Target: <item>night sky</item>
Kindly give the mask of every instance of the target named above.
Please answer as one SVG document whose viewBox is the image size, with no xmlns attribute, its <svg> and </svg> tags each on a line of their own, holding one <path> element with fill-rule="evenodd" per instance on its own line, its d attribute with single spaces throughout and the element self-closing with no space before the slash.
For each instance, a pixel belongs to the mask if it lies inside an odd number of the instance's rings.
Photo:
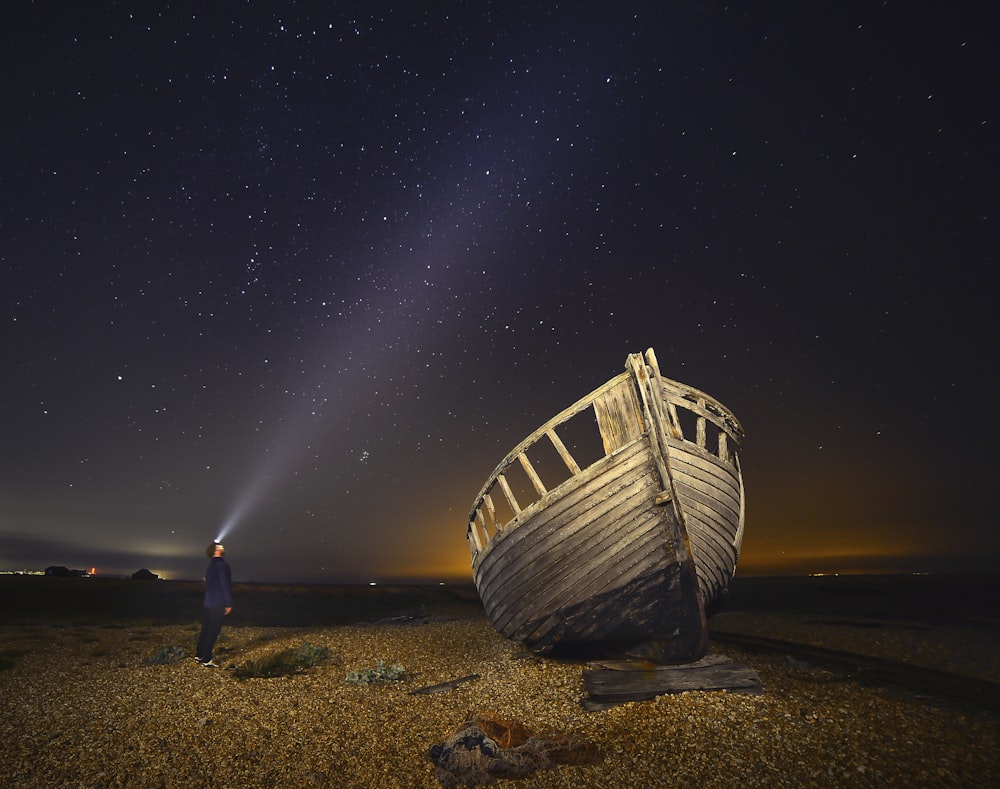
<svg viewBox="0 0 1000 789">
<path fill-rule="evenodd" d="M 837 3 L 640 3 L 12 2 L 0 10 L 3 68 L 0 191 L 0 569 L 40 569 L 55 564 L 113 574 L 145 568 L 169 578 L 201 578 L 205 547 L 227 524 L 227 556 L 237 581 L 344 582 L 471 579 L 465 520 L 479 488 L 506 452 L 543 422 L 623 369 L 627 354 L 654 347 L 664 374 L 708 392 L 734 410 L 747 432 L 742 456 L 749 514 L 739 573 L 992 570 L 1000 544 L 995 511 L 995 403 L 998 129 L 1000 94 L 991 4 Z"/>
</svg>

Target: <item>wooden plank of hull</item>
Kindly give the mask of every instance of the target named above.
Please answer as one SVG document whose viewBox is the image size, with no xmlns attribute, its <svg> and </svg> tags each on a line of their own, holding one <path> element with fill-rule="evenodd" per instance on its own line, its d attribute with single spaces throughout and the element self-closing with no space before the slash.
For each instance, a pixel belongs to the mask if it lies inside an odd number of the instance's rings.
<svg viewBox="0 0 1000 789">
<path fill-rule="evenodd" d="M 522 524 L 534 520 L 538 515 L 569 523 L 565 528 L 572 529 L 571 518 L 566 515 L 567 511 L 583 503 L 596 510 L 605 510 L 615 505 L 614 499 L 628 483 L 620 473 L 607 473 L 610 466 L 615 462 L 630 463 L 635 454 L 644 451 L 640 444 L 636 444 L 623 450 L 614 457 L 605 457 L 581 473 L 568 479 L 537 502 L 527 507 L 503 527 L 503 533 L 478 552 L 474 560 L 473 571 L 478 577 L 478 569 L 495 550 L 510 550 L 521 539 L 526 538 L 527 532 L 520 532 Z M 563 539 L 560 534 L 555 539 Z"/>
<path fill-rule="evenodd" d="M 649 490 L 649 481 L 640 457 L 634 454 L 630 457 L 623 456 L 613 473 L 598 473 L 590 483 L 571 486 L 558 501 L 542 509 L 494 544 L 493 550 L 480 564 L 481 595 L 486 606 L 502 620 L 505 604 L 513 612 L 522 612 L 525 601 L 538 608 L 544 607 L 548 599 L 566 595 L 567 590 L 562 587 L 553 588 L 552 580 L 562 578 L 573 581 L 581 574 L 586 574 L 593 563 L 609 556 L 621 555 L 625 548 L 618 543 L 624 539 L 632 541 L 651 538 L 634 522 L 646 509 L 643 492 Z M 503 585 L 495 605 L 491 582 L 494 577 Z"/>
<path fill-rule="evenodd" d="M 643 539 L 642 529 L 633 524 L 645 508 L 642 493 L 650 488 L 639 448 L 634 446 L 630 453 L 620 456 L 613 470 L 608 463 L 588 480 L 563 488 L 558 499 L 532 513 L 514 530 L 509 530 L 480 564 L 481 595 L 486 606 L 502 620 L 505 606 L 512 612 L 522 612 L 525 604 L 543 608 L 549 598 L 565 597 L 566 588 L 553 589 L 552 579 L 574 579 L 587 571 L 595 561 L 623 551 L 618 541 Z M 494 601 L 492 579 L 503 585 Z"/>
<path fill-rule="evenodd" d="M 631 583 L 590 599 L 575 606 L 567 606 L 540 621 L 529 623 L 528 628 L 538 635 L 520 640 L 535 651 L 545 651 L 558 645 L 587 644 L 597 643 L 620 650 L 622 654 L 659 663 L 679 663 L 698 659 L 706 653 L 708 647 L 697 579 L 692 567 L 675 563 L 638 577 Z"/>
<path fill-rule="evenodd" d="M 618 568 L 641 565 L 641 554 L 650 552 L 649 543 L 658 540 L 650 523 L 637 522 L 642 513 L 628 512 L 607 502 L 597 510 L 575 518 L 569 526 L 563 528 L 553 527 L 551 519 L 541 520 L 523 531 L 520 543 L 532 552 L 530 558 L 518 553 L 519 545 L 504 545 L 490 565 L 484 564 L 480 587 L 484 605 L 500 631 L 520 629 L 526 621 L 601 590 L 602 572 L 622 573 Z M 615 521 L 629 524 L 630 528 L 624 532 L 611 526 Z M 630 485 L 613 498 L 619 500 L 636 486 Z M 569 512 L 570 517 L 579 510 L 573 508 Z"/>
<path fill-rule="evenodd" d="M 695 521 L 693 527 L 698 529 L 697 536 L 691 538 L 692 550 L 706 607 L 712 609 L 727 588 L 732 577 L 735 565 L 734 559 L 720 554 L 721 548 L 707 536 L 707 530 L 703 529 L 701 524 Z"/>
<path fill-rule="evenodd" d="M 718 511 L 720 516 L 727 521 L 738 521 L 740 508 L 740 497 L 738 476 L 735 468 L 722 462 L 715 456 L 688 444 L 680 447 L 671 443 L 670 450 L 672 470 L 692 492 L 692 496 L 699 498 L 701 503 Z"/>
<path fill-rule="evenodd" d="M 660 487 L 646 442 L 640 439 L 570 480 L 533 508 L 522 513 L 518 524 L 494 542 L 476 565 L 476 583 L 490 620 L 503 636 L 543 649 L 559 642 L 615 641 L 619 642 L 660 641 L 649 655 L 654 658 L 693 659 L 705 648 L 703 614 L 692 561 L 679 561 L 676 548 L 683 539 L 682 525 L 674 521 L 671 508 L 653 504 Z"/>
<path fill-rule="evenodd" d="M 549 638 L 539 623 L 539 617 L 549 612 L 556 612 L 562 639 L 577 641 L 599 640 L 613 638 L 637 637 L 636 628 L 650 628 L 645 614 L 640 612 L 645 603 L 640 600 L 629 601 L 627 608 L 619 598 L 609 602 L 615 609 L 613 618 L 582 624 L 574 617 L 569 617 L 566 612 L 590 605 L 605 595 L 613 596 L 625 589 L 645 586 L 651 572 L 668 565 L 657 532 L 648 522 L 636 539 L 629 537 L 618 541 L 619 550 L 609 551 L 616 558 L 600 561 L 601 552 L 591 551 L 592 561 L 587 563 L 585 572 L 574 572 L 549 588 L 546 597 L 540 604 L 528 606 L 527 610 L 519 612 L 516 621 L 520 622 L 518 640 L 534 642 Z M 566 590 L 565 596 L 551 595 L 551 587 Z"/>
<path fill-rule="evenodd" d="M 728 586 L 734 573 L 738 556 L 737 535 L 740 523 L 740 501 L 741 489 L 737 470 L 713 455 L 692 445 L 671 441 L 670 446 L 672 472 L 683 510 L 706 607 L 711 608 Z"/>
</svg>

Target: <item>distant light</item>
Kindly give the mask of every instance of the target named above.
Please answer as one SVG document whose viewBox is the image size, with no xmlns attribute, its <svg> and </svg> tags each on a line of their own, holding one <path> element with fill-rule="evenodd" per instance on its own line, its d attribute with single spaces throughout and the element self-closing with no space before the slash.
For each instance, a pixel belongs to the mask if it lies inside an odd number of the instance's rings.
<svg viewBox="0 0 1000 789">
<path fill-rule="evenodd" d="M 377 585 L 378 584 L 374 581 L 370 581 L 368 585 L 373 587 Z"/>
</svg>

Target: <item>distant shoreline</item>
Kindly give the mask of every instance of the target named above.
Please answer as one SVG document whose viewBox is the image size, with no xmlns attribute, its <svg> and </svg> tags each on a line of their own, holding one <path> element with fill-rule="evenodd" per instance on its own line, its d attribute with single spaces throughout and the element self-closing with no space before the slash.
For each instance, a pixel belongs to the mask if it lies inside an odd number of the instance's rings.
<svg viewBox="0 0 1000 789">
<path fill-rule="evenodd" d="M 852 575 L 848 576 L 775 576 L 734 578 L 724 610 L 732 611 L 834 614 L 892 617 L 923 621 L 998 620 L 995 601 L 1000 598 L 1000 577 L 989 575 Z M 485 616 L 474 584 L 322 584 L 239 582 L 234 584 L 235 605 L 230 625 L 287 626 L 323 626 L 372 622 L 395 617 L 437 617 L 460 618 Z M 0 579 L 0 624 L 118 621 L 142 621 L 160 624 L 195 621 L 201 616 L 203 588 L 201 581 L 119 579 L 2 575 Z"/>
<path fill-rule="evenodd" d="M 435 611 L 453 618 L 482 615 L 482 608 L 474 585 L 404 584 L 357 585 L 285 584 L 235 582 L 233 586 L 234 610 L 228 623 L 232 626 L 325 626 L 356 623 L 402 616 L 425 616 Z M 200 618 L 204 589 L 202 581 L 151 580 L 7 575 L 0 577 L 0 624 L 48 623 L 63 622 L 142 621 L 154 624 L 170 624 L 194 621 Z"/>
</svg>

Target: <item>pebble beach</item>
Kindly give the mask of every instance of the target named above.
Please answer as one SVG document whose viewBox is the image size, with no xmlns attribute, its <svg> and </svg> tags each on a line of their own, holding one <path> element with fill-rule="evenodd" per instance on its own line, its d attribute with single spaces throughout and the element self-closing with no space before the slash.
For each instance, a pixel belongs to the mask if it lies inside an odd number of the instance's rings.
<svg viewBox="0 0 1000 789">
<path fill-rule="evenodd" d="M 428 754 L 466 722 L 484 714 L 528 728 L 540 737 L 565 738 L 592 746 L 595 757 L 584 763 L 550 765 L 515 780 L 497 778 L 498 787 L 1000 786 L 1000 712 L 891 686 L 872 685 L 775 654 L 755 654 L 713 641 L 712 649 L 758 671 L 763 693 L 685 692 L 590 713 L 582 707 L 584 662 L 539 658 L 497 635 L 483 615 L 429 613 L 366 623 L 309 627 L 226 626 L 216 651 L 217 669 L 203 668 L 188 657 L 158 664 L 149 660 L 169 649 L 192 654 L 198 622 L 7 622 L 0 626 L 0 785 L 14 787 L 437 787 L 449 784 Z M 715 632 L 748 632 L 876 653 L 996 680 L 996 630 L 969 623 L 949 626 L 886 620 L 833 619 L 788 612 L 731 611 L 711 620 Z M 238 679 L 236 667 L 305 644 L 322 650 L 325 660 L 289 676 Z M 346 681 L 347 676 L 382 665 L 402 666 L 399 679 L 363 685 Z M 458 679 L 464 680 L 429 694 L 412 692 Z"/>
</svg>

